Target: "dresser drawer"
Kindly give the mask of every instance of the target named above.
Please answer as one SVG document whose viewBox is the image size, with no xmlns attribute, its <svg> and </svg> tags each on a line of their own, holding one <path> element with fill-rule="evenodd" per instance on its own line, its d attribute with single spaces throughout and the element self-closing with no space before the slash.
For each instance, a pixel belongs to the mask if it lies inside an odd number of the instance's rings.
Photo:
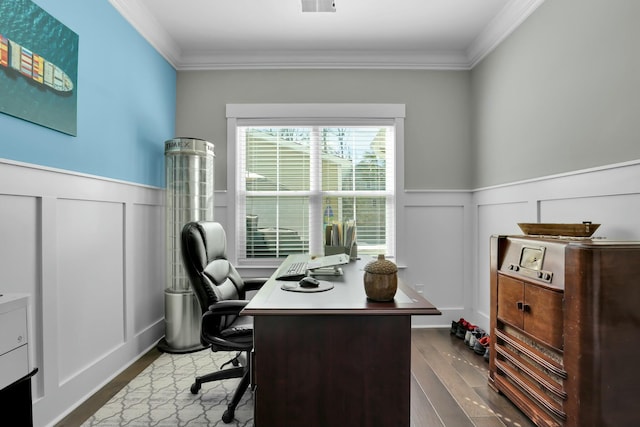
<svg viewBox="0 0 640 427">
<path fill-rule="evenodd" d="M 28 374 L 28 345 L 24 345 L 0 356 L 0 390 L 1 390 Z"/>
<path fill-rule="evenodd" d="M 27 311 L 25 306 L 8 312 L 0 313 L 0 356 L 14 349 L 27 343 Z"/>
</svg>

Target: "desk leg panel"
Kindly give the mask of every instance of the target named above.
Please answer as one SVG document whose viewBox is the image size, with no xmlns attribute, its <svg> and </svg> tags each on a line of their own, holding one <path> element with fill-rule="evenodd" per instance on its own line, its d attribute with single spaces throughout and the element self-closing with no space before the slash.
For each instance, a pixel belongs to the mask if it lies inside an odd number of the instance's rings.
<svg viewBox="0 0 640 427">
<path fill-rule="evenodd" d="M 256 405 L 255 419 L 256 427 L 275 427 L 290 426 L 321 427 L 343 425 L 352 427 L 407 426 L 410 421 L 410 316 L 356 315 L 306 315 L 302 316 L 258 316 L 254 318 Z"/>
</svg>

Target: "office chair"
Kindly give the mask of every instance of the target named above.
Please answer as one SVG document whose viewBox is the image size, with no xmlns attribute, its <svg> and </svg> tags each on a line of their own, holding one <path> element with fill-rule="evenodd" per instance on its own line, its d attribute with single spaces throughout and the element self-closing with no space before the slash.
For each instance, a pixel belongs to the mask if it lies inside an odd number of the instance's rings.
<svg viewBox="0 0 640 427">
<path fill-rule="evenodd" d="M 226 237 L 224 229 L 219 223 L 210 221 L 188 222 L 183 228 L 181 234 L 181 250 L 183 263 L 193 289 L 202 311 L 201 330 L 200 339 L 202 344 L 214 351 L 234 351 L 238 353 L 229 363 L 233 364 L 232 368 L 222 369 L 226 364 L 219 371 L 196 377 L 190 392 L 196 395 L 204 382 L 234 378 L 242 378 L 222 418 L 226 424 L 233 420 L 236 407 L 249 385 L 250 377 L 248 362 L 253 345 L 253 322 L 251 316 L 238 316 L 248 302 L 245 291 L 258 290 L 267 280 L 258 278 L 243 280 L 234 267 L 226 258 Z M 243 352 L 247 356 L 243 367 L 239 357 Z"/>
</svg>

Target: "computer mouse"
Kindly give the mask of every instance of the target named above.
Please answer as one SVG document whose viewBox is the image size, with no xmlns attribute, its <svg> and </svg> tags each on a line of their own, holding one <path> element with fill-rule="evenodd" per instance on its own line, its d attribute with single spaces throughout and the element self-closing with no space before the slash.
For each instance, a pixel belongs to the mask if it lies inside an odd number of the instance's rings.
<svg viewBox="0 0 640 427">
<path fill-rule="evenodd" d="M 314 288 L 319 286 L 320 282 L 316 279 L 312 277 L 306 276 L 308 277 L 305 277 L 299 281 L 299 285 L 304 288 Z"/>
</svg>

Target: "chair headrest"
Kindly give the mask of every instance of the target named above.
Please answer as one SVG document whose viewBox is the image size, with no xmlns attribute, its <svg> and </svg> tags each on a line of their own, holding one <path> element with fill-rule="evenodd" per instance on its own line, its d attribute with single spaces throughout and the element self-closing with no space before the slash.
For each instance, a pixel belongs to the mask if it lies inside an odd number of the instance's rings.
<svg viewBox="0 0 640 427">
<path fill-rule="evenodd" d="M 194 254 L 201 263 L 195 267 L 202 272 L 208 264 L 217 259 L 226 259 L 226 234 L 221 224 L 213 221 L 200 221 L 186 224 L 184 231 L 188 232 L 190 241 L 188 249 L 191 253 L 192 262 L 194 262 Z"/>
<path fill-rule="evenodd" d="M 221 224 L 217 222 L 206 221 L 198 222 L 198 226 L 203 234 L 207 252 L 207 257 L 210 263 L 213 260 L 222 258 L 227 259 L 226 246 L 226 234 Z"/>
</svg>

